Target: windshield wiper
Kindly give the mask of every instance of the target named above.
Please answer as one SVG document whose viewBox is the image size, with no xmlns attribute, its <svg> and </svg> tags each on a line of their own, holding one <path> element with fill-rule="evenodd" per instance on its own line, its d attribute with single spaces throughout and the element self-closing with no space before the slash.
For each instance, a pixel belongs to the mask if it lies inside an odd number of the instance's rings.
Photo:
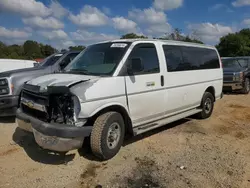
<svg viewBox="0 0 250 188">
<path fill-rule="evenodd" d="M 91 74 L 87 71 L 89 70 L 83 69 L 71 69 L 67 72 L 71 73 L 69 72 L 74 73 L 74 72 L 77 73 L 81 73 L 86 75 L 90 75 Z"/>
</svg>

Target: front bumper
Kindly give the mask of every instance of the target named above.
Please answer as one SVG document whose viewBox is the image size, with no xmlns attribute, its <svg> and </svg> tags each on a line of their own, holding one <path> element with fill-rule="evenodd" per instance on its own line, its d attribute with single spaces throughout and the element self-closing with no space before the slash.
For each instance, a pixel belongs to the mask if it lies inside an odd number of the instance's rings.
<svg viewBox="0 0 250 188">
<path fill-rule="evenodd" d="M 224 82 L 223 85 L 223 90 L 227 91 L 228 90 L 234 91 L 235 90 L 239 90 L 243 89 L 243 83 L 241 82 Z"/>
<path fill-rule="evenodd" d="M 90 135 L 93 127 L 89 126 L 77 127 L 68 125 L 60 124 L 53 124 L 47 123 L 23 113 L 21 109 L 18 109 L 16 114 L 18 126 L 20 128 L 27 131 L 33 132 L 36 141 L 38 145 L 45 149 L 54 150 L 52 151 L 64 152 L 72 150 L 81 148 L 85 137 L 91 136 Z"/>
<path fill-rule="evenodd" d="M 0 117 L 9 116 L 13 116 L 17 113 L 16 112 L 18 105 L 19 100 L 19 96 L 7 96 L 3 97 L 0 97 Z"/>
</svg>

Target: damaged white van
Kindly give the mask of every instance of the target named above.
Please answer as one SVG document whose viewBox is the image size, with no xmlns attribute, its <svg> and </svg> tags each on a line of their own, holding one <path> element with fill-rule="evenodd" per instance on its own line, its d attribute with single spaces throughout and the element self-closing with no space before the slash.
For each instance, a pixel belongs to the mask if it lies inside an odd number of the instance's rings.
<svg viewBox="0 0 250 188">
<path fill-rule="evenodd" d="M 134 40 L 116 40 L 94 44 L 89 46 L 76 57 L 66 68 L 65 72 L 38 77 L 26 83 L 22 92 L 20 107 L 17 112 L 18 127 L 33 132 L 36 142 L 43 148 L 55 151 L 64 152 L 75 149 L 81 148 L 85 138 L 90 136 L 90 143 L 93 154 L 104 160 L 110 159 L 116 155 L 121 147 L 126 134 L 137 135 L 164 125 L 171 122 L 196 114 L 202 119 L 210 117 L 216 100 L 222 98 L 223 74 L 220 57 L 215 47 L 197 44 L 172 41 L 150 40 L 132 39 Z"/>
</svg>

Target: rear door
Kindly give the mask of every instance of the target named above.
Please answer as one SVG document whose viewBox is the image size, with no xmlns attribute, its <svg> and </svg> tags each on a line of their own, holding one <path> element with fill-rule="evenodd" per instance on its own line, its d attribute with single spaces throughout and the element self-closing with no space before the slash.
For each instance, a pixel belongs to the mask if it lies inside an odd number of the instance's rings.
<svg viewBox="0 0 250 188">
<path fill-rule="evenodd" d="M 164 85 L 161 81 L 161 77 L 163 76 L 163 72 L 160 66 L 158 55 L 155 44 L 153 43 L 141 43 L 136 45 L 131 52 L 125 64 L 126 66 L 130 63 L 132 58 L 140 58 L 144 67 L 142 71 L 138 72 L 134 72 L 134 76 L 125 76 L 126 87 L 128 100 L 128 104 L 131 118 L 134 126 L 154 120 L 164 115 L 165 109 L 165 102 Z"/>
<path fill-rule="evenodd" d="M 179 111 L 181 111 L 185 109 L 187 105 L 187 89 L 181 86 L 185 83 L 188 78 L 184 76 L 182 70 L 189 69 L 189 64 L 183 62 L 183 58 L 182 54 L 181 47 L 176 45 L 163 45 L 163 49 L 165 57 L 165 61 L 167 68 L 167 73 L 165 77 L 165 81 L 167 88 L 165 91 L 167 96 L 166 107 L 166 113 L 169 114 L 175 113 Z"/>
</svg>

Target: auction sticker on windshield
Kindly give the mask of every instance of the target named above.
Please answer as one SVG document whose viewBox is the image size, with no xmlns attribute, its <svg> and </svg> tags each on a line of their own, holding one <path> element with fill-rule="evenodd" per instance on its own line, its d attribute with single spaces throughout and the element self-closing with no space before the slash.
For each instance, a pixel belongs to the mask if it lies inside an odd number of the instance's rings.
<svg viewBox="0 0 250 188">
<path fill-rule="evenodd" d="M 125 43 L 113 43 L 111 46 L 111 48 L 124 48 L 128 45 Z"/>
</svg>

